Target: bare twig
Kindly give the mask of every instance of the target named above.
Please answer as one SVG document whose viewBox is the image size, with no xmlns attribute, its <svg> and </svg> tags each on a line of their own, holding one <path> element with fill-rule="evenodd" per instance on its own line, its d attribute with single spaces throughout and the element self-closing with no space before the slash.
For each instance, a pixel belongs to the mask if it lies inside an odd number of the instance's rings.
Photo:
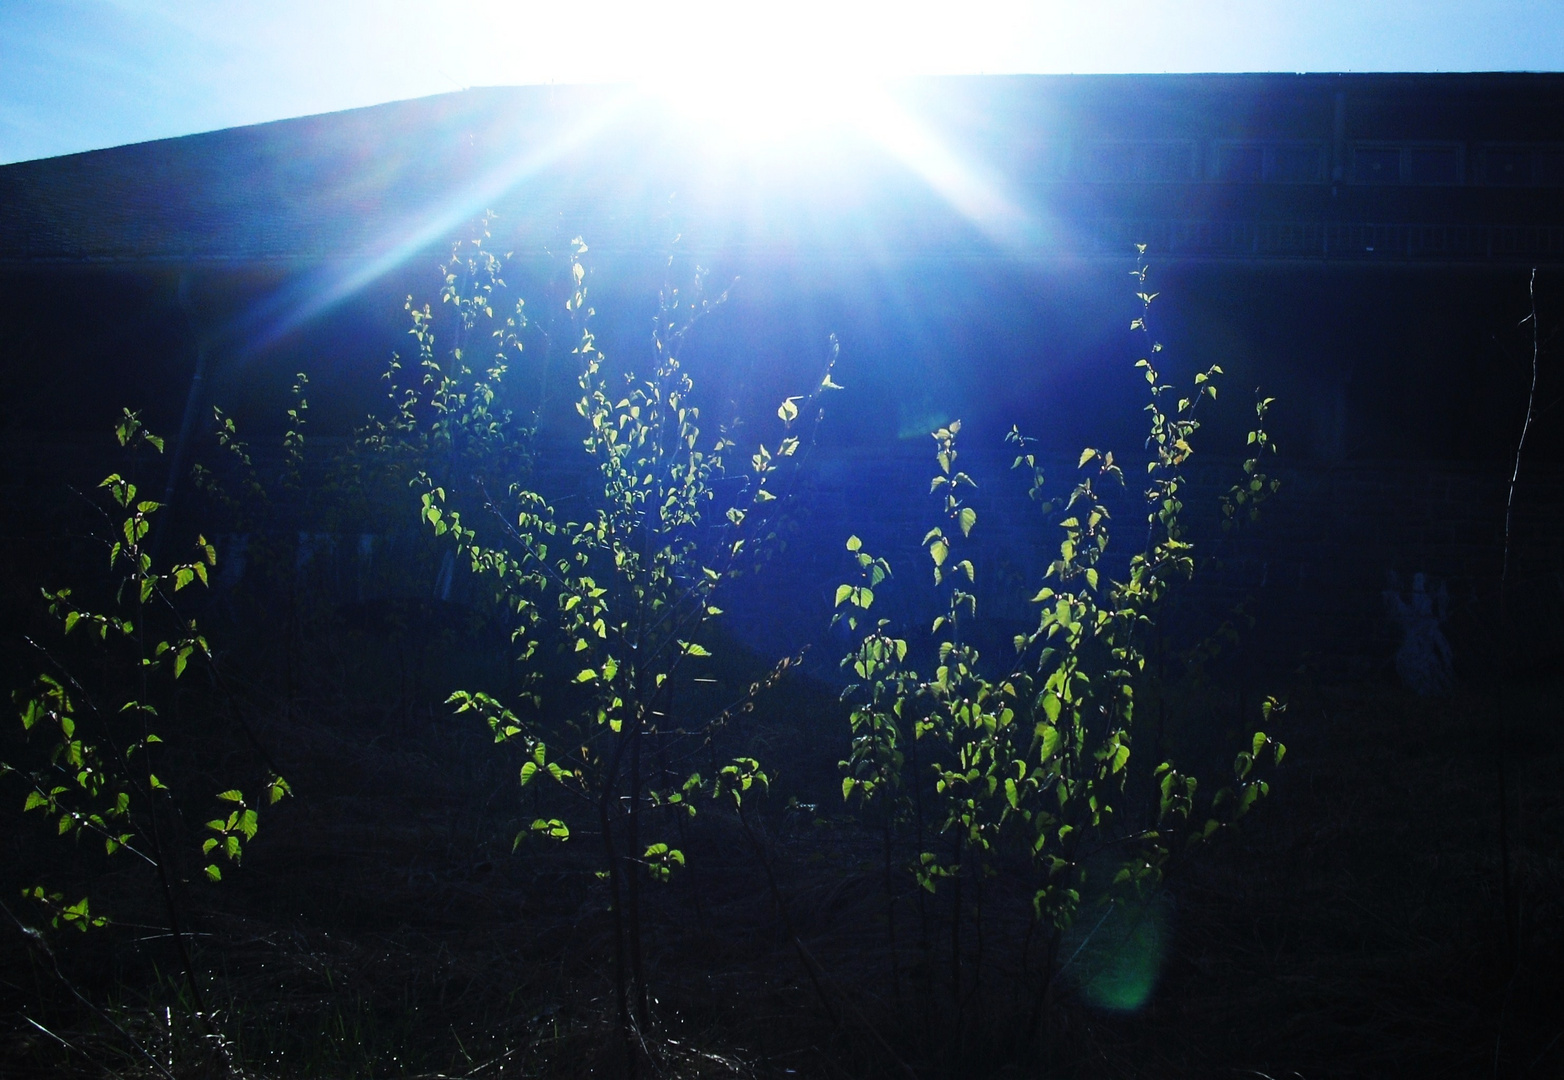
<svg viewBox="0 0 1564 1080">
<path fill-rule="evenodd" d="M 1508 959 L 1513 964 L 1517 958 L 1518 934 L 1512 885 L 1508 783 L 1506 706 L 1504 691 L 1507 683 L 1508 649 L 1504 649 L 1501 656 L 1498 701 L 1496 769 L 1499 807 L 1499 831 L 1501 888 Z M 1506 502 L 1499 598 L 1501 627 L 1507 632 L 1510 625 L 1508 598 L 1511 565 L 1514 505 L 1522 457 L 1533 419 L 1540 362 L 1540 347 L 1535 290 L 1536 271 L 1533 267 L 1529 281 L 1530 313 L 1521 323 L 1530 322 L 1532 334 L 1531 376 L 1525 416 L 1516 449 Z"/>
</svg>

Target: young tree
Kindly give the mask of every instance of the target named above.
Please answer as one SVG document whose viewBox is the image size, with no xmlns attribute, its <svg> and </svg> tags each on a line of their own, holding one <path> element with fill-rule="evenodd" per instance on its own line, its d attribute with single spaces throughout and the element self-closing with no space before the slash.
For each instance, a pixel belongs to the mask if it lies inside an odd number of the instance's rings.
<svg viewBox="0 0 1564 1080">
<path fill-rule="evenodd" d="M 982 935 L 984 884 L 997 877 L 1024 877 L 1034 928 L 1042 931 L 1044 955 L 1023 1029 L 1031 1038 L 1062 966 L 1060 944 L 1088 897 L 1105 907 L 1142 905 L 1161 882 L 1171 859 L 1247 812 L 1269 789 L 1253 768 L 1281 762 L 1285 747 L 1263 731 L 1255 731 L 1236 757 L 1231 781 L 1209 795 L 1170 758 L 1133 767 L 1132 746 L 1158 750 L 1146 734 L 1143 701 L 1160 693 L 1156 665 L 1148 663 L 1157 622 L 1169 593 L 1195 574 L 1194 549 L 1184 527 L 1182 493 L 1202 399 L 1216 397 L 1217 366 L 1197 375 L 1186 397 L 1164 382 L 1152 361 L 1162 347 L 1149 341 L 1145 263 L 1135 272 L 1142 311 L 1132 326 L 1146 337 L 1149 352 L 1136 362 L 1150 388 L 1145 543 L 1131 556 L 1124 580 L 1111 580 L 1103 569 L 1112 521 L 1102 489 L 1126 483 L 1114 453 L 1088 448 L 1078 458 L 1082 474 L 1062 504 L 1058 550 L 1032 600 L 1041 609 L 1035 629 L 1015 636 L 1013 656 L 994 667 L 972 644 L 965 628 L 977 614 L 977 565 L 963 553 L 979 517 L 967 499 L 974 479 L 957 468 L 959 421 L 934 431 L 937 470 L 929 488 L 939 501 L 941 519 L 922 539 L 944 607 L 932 624 L 934 667 L 926 676 L 911 667 L 909 642 L 883 620 L 867 624 L 875 589 L 892 568 L 849 539 L 860 577 L 836 590 L 837 618 L 864 633 L 843 664 L 856 680 L 846 689 L 852 737 L 841 789 L 846 800 L 878 806 L 889 875 L 892 831 L 912 830 L 911 874 L 925 894 L 945 891 L 951 1055 L 963 1058 L 982 954 L 963 945 L 969 925 Z M 1243 480 L 1222 498 L 1226 519 L 1248 518 L 1277 485 L 1260 470 L 1262 455 L 1275 450 L 1262 424 L 1270 399 L 1260 399 Z M 1041 502 L 1044 479 L 1029 440 L 1012 428 L 1016 468 L 1030 472 L 1030 495 Z M 1267 698 L 1262 711 L 1268 719 L 1277 703 Z"/>
<path fill-rule="evenodd" d="M 584 830 L 597 831 L 612 916 L 616 1007 L 631 1072 L 653 1022 L 643 955 L 642 879 L 665 880 L 686 861 L 673 835 L 659 835 L 653 807 L 694 816 L 698 798 L 715 798 L 742 811 L 745 796 L 769 782 L 759 762 L 746 756 L 668 781 L 666 770 L 649 768 L 650 756 L 667 735 L 710 748 L 719 729 L 752 707 L 753 698 L 793 662 L 787 658 L 730 706 L 704 718 L 679 717 L 674 707 L 675 685 L 710 656 L 708 626 L 723 614 L 719 604 L 726 584 L 761 565 L 775 549 L 778 519 L 821 413 L 820 398 L 833 389 L 834 339 L 821 381 L 808 393 L 781 402 L 779 438 L 744 455 L 727 430 L 707 435 L 681 355 L 696 325 L 726 298 L 708 299 L 698 267 L 688 288 L 664 287 L 653 327 L 652 371 L 638 376 L 605 358 L 592 331 L 585 243 L 571 245 L 563 315 L 571 330 L 576 374 L 573 408 L 580 426 L 581 470 L 593 478 L 569 509 L 482 458 L 444 484 L 427 472 L 420 475 L 422 518 L 436 535 L 450 538 L 473 572 L 487 579 L 515 616 L 514 640 L 526 690 L 510 703 L 478 690 L 459 690 L 450 697 L 458 712 L 482 715 L 498 742 L 518 743 L 525 755 L 519 782 L 553 788 L 559 816 L 538 816 L 522 834 L 563 841 Z M 571 658 L 568 686 L 551 685 L 544 678 L 547 643 Z M 431 398 L 438 423 L 473 437 L 479 421 Z M 463 484 L 478 495 L 478 508 L 458 506 L 452 485 Z M 422 349 L 434 349 L 427 315 L 414 319 Z M 465 312 L 477 301 L 448 287 L 447 298 Z"/>
<path fill-rule="evenodd" d="M 102 513 L 111 531 L 102 540 L 109 581 L 86 569 L 77 585 L 41 590 L 49 612 L 60 628 L 60 641 L 28 641 L 43 667 L 29 688 L 14 694 L 32 763 L 0 763 L 0 774 L 18 777 L 26 789 L 23 809 L 46 818 L 59 836 L 102 845 L 104 856 L 144 862 L 154 877 L 197 1021 L 205 1025 L 204 1009 L 175 885 L 180 862 L 175 849 L 177 808 L 164 769 L 163 726 L 180 680 L 195 663 L 211 663 L 208 641 L 176 594 L 194 584 L 207 585 L 218 558 L 215 546 L 198 535 L 191 561 L 160 569 L 154 565 L 151 540 L 161 503 L 142 498 L 134 480 L 139 453 L 163 451 L 163 440 L 145 430 L 137 414 L 126 409 L 116 429 L 117 441 L 132 457 L 125 474 L 111 473 L 98 486 L 108 497 Z M 219 881 L 225 864 L 237 864 L 257 833 L 260 806 L 275 803 L 290 792 L 286 780 L 270 772 L 252 797 L 233 787 L 214 794 L 218 815 L 205 823 L 200 847 L 206 880 Z M 42 907 L 52 927 L 103 927 L 109 920 L 87 895 L 73 902 L 56 887 L 38 883 L 24 893 Z"/>
</svg>

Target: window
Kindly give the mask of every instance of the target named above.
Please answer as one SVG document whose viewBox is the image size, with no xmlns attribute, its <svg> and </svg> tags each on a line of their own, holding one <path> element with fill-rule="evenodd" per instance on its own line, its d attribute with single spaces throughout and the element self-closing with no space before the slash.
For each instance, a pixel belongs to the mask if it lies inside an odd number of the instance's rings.
<svg viewBox="0 0 1564 1080">
<path fill-rule="evenodd" d="M 1358 184 L 1457 185 L 1464 182 L 1465 147 L 1458 143 L 1413 143 L 1400 145 L 1380 144 L 1356 144 L 1352 150 L 1351 181 Z"/>
<path fill-rule="evenodd" d="M 1277 144 L 1269 148 L 1268 161 L 1265 172 L 1267 180 L 1279 183 L 1314 183 L 1323 181 L 1323 147 L 1318 144 Z"/>
<path fill-rule="evenodd" d="M 1129 143 L 1096 142 L 1087 144 L 1078 150 L 1075 173 L 1078 179 L 1090 182 L 1133 182 L 1136 178 L 1136 145 Z"/>
<path fill-rule="evenodd" d="M 1398 147 L 1360 147 L 1354 147 L 1352 158 L 1352 179 L 1357 184 L 1400 184 L 1401 151 Z"/>
<path fill-rule="evenodd" d="M 1212 146 L 1209 159 L 1208 175 L 1213 181 L 1229 183 L 1318 183 L 1323 181 L 1324 144 L 1311 142 L 1218 142 Z"/>
<path fill-rule="evenodd" d="M 1187 182 L 1194 178 L 1194 145 L 1187 142 L 1159 142 L 1142 144 L 1140 159 L 1140 179 L 1147 182 Z"/>
<path fill-rule="evenodd" d="M 1549 187 L 1564 187 L 1564 147 L 1554 145 L 1530 146 L 1489 146 L 1482 151 L 1481 175 L 1484 183 L 1503 186 L 1530 185 Z"/>
<path fill-rule="evenodd" d="M 1195 177 L 1195 144 L 1181 139 L 1163 141 L 1129 142 L 1104 141 L 1079 144 L 1076 148 L 1073 173 L 1075 179 L 1088 182 L 1123 183 L 1175 183 L 1192 181 Z"/>
<path fill-rule="evenodd" d="M 1460 146 L 1412 146 L 1405 149 L 1404 160 L 1407 182 L 1413 184 L 1446 185 L 1462 183 L 1463 157 Z"/>
<path fill-rule="evenodd" d="M 1527 150 L 1519 148 L 1489 148 L 1484 155 L 1484 179 L 1488 184 L 1511 185 L 1527 184 L 1531 182 L 1531 155 Z"/>
<path fill-rule="evenodd" d="M 1000 148 L 990 155 L 991 160 L 1002 161 L 1008 159 L 1010 171 L 1020 180 L 1028 182 L 1053 182 L 1064 178 L 1068 159 L 1065 145 L 1058 143 L 1025 141 L 1014 144 L 1006 152 Z"/>
<path fill-rule="evenodd" d="M 1235 143 L 1231 144 L 1219 144 L 1214 148 L 1213 163 L 1214 180 L 1230 183 L 1259 183 L 1263 175 L 1264 150 L 1260 144 Z"/>
<path fill-rule="evenodd" d="M 1066 162 L 1066 144 L 1048 141 L 1044 137 L 1025 132 L 1015 137 L 985 132 L 968 138 L 953 140 L 952 149 L 963 157 L 978 163 L 985 168 L 992 169 L 1019 183 L 1055 182 L 1063 178 L 1063 169 Z"/>
<path fill-rule="evenodd" d="M 1564 149 L 1550 149 L 1536 153 L 1533 158 L 1533 180 L 1537 185 L 1552 187 L 1564 187 Z"/>
</svg>

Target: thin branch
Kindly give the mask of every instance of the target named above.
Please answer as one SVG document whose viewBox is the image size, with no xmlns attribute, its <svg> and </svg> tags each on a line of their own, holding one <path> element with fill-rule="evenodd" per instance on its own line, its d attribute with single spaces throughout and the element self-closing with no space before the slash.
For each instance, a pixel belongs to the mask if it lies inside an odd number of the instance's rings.
<svg viewBox="0 0 1564 1080">
<path fill-rule="evenodd" d="M 40 953 L 47 959 L 49 968 L 58 980 L 76 1000 L 121 1036 L 166 1080 L 175 1080 L 173 1074 L 149 1051 L 110 1016 L 82 994 L 60 969 L 57 957 L 42 934 L 35 929 L 24 924 L 4 903 L 0 901 L 0 911 L 5 914 L 36 952 Z M 64 1044 L 62 1039 L 30 1020 L 36 1026 Z M 112 1071 L 94 1061 L 101 1068 L 112 1076 Z"/>
<path fill-rule="evenodd" d="M 1513 512 L 1522 456 L 1534 415 L 1539 371 L 1540 347 L 1535 291 L 1536 268 L 1531 273 L 1529 284 L 1530 313 L 1521 323 L 1530 322 L 1532 331 L 1531 378 L 1527 401 L 1526 413 L 1516 451 L 1507 495 L 1501 580 L 1501 590 L 1507 585 L 1509 580 L 1512 544 Z"/>
</svg>

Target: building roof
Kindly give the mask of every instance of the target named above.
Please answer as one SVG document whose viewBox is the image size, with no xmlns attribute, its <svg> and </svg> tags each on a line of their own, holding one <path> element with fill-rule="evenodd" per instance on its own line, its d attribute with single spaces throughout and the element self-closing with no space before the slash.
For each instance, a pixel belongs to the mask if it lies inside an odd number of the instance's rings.
<svg viewBox="0 0 1564 1080">
<path fill-rule="evenodd" d="M 667 109 L 614 88 L 542 87 L 482 89 L 0 167 L 0 264 L 251 264 L 382 258 L 441 247 L 484 210 L 494 209 L 522 232 L 586 231 L 613 247 L 667 242 L 656 220 L 672 193 L 728 243 L 826 249 L 871 220 L 882 242 L 908 253 L 1118 254 L 1138 238 L 1173 256 L 1204 258 L 1564 261 L 1564 145 L 1555 128 L 1564 107 L 1564 75 L 1387 75 L 1333 76 L 978 77 L 926 80 L 902 87 L 899 100 L 955 164 L 922 170 L 885 146 L 836 146 L 830 165 L 714 158 L 689 121 L 671 121 Z"/>
<path fill-rule="evenodd" d="M 276 261 L 360 255 L 400 219 L 420 211 L 460 177 L 483 165 L 476 136 L 503 126 L 523 132 L 549 114 L 549 93 L 541 88 L 474 91 L 168 139 L 5 166 L 0 171 L 0 257 L 8 261 Z"/>
</svg>

